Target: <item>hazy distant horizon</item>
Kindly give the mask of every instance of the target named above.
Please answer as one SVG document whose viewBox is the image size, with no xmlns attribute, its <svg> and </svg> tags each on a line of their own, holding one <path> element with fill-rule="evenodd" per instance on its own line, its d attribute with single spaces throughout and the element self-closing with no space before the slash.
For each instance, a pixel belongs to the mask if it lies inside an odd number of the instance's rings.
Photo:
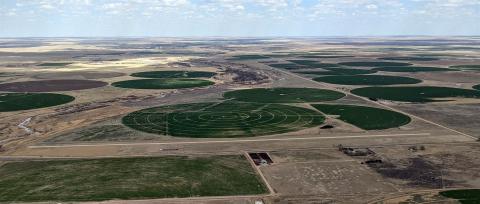
<svg viewBox="0 0 480 204">
<path fill-rule="evenodd" d="M 88 0 L 40 0 L 36 1 L 16 0 L 3 0 L 0 5 L 0 37 L 171 37 L 208 37 L 212 36 L 225 37 L 325 37 L 349 36 L 353 37 L 364 36 L 376 37 L 391 36 L 480 36 L 480 0 L 104 0 L 100 1 Z"/>
<path fill-rule="evenodd" d="M 30 39 L 28 38 L 35 39 L 60 39 L 64 38 L 66 39 L 71 38 L 86 39 L 93 38 L 91 39 L 100 38 L 108 39 L 121 38 L 170 38 L 174 39 L 176 38 L 195 39 L 199 38 L 210 39 L 219 39 L 223 38 L 228 39 L 228 38 L 235 39 L 240 39 L 244 38 L 249 39 L 263 39 L 261 38 L 270 39 L 302 39 L 317 38 L 321 39 L 336 38 L 343 38 L 347 39 L 352 38 L 480 38 L 480 35 L 385 35 L 355 36 L 345 36 L 339 35 L 337 36 L 26 36 L 16 37 L 0 36 L 0 39 Z"/>
</svg>

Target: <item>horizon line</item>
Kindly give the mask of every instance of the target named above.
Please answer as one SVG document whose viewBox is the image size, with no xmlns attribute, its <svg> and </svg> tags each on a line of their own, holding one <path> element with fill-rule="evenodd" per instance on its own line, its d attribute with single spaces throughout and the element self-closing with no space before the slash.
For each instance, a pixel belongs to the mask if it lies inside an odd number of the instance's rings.
<svg viewBox="0 0 480 204">
<path fill-rule="evenodd" d="M 294 35 L 290 36 L 288 35 L 284 36 L 280 35 L 276 36 L 277 35 L 267 36 L 245 36 L 223 35 L 207 35 L 203 36 L 199 35 L 185 36 L 168 36 L 156 35 L 158 36 L 151 35 L 141 36 L 129 35 L 109 36 L 105 35 L 99 36 L 21 36 L 17 37 L 13 36 L 0 36 L 0 39 L 19 38 L 363 38 L 386 37 L 480 37 L 480 34 L 476 35 L 430 35 L 425 34 L 421 35 L 323 35 L 311 36 L 309 35 L 305 36 L 297 35 L 299 36 Z"/>
</svg>

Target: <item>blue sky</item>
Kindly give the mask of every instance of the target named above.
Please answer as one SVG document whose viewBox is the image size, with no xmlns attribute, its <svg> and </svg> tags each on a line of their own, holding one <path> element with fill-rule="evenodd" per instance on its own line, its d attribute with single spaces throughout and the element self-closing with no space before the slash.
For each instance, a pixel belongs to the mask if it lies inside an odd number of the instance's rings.
<svg viewBox="0 0 480 204">
<path fill-rule="evenodd" d="M 42 37 L 67 36 L 216 36 L 373 36 L 396 35 L 480 35 L 480 0 L 0 0 L 0 37 L 23 37 L 27 36 Z"/>
</svg>

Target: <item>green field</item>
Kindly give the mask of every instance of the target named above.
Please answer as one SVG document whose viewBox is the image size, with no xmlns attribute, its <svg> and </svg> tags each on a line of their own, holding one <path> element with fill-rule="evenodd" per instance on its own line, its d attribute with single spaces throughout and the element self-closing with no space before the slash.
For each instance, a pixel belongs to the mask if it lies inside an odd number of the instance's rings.
<svg viewBox="0 0 480 204">
<path fill-rule="evenodd" d="M 331 68 L 336 68 L 341 67 L 337 64 L 329 63 L 318 63 L 310 65 L 309 69 L 310 68 L 324 68 L 322 69 Z"/>
<path fill-rule="evenodd" d="M 131 74 L 131 76 L 135 77 L 152 78 L 209 78 L 217 74 L 213 72 L 197 71 L 150 71 L 148 72 L 140 72 Z"/>
<path fill-rule="evenodd" d="M 23 76 L 23 74 L 12 72 L 0 72 L 0 77 L 12 77 L 19 76 Z"/>
<path fill-rule="evenodd" d="M 232 60 L 250 60 L 267 59 L 271 57 L 269 57 L 264 55 L 250 54 L 248 55 L 238 55 L 232 56 L 233 57 L 228 59 Z"/>
<path fill-rule="evenodd" d="M 247 160 L 243 156 L 237 155 L 230 156 L 217 156 L 187 157 L 175 156 L 131 158 L 98 159 L 10 162 L 0 167 L 0 202 L 18 202 L 53 201 L 57 202 L 68 201 L 96 201 L 116 199 L 145 199 L 183 197 L 242 195 L 263 194 L 267 191 Z"/>
<path fill-rule="evenodd" d="M 397 62 L 391 62 L 373 61 L 366 62 L 360 61 L 357 62 L 346 62 L 338 63 L 339 65 L 350 66 L 369 67 L 376 67 L 395 66 L 408 66 L 413 65 L 409 63 Z"/>
<path fill-rule="evenodd" d="M 61 94 L 45 93 L 0 93 L 0 112 L 16 111 L 34 109 L 54 106 L 63 104 L 68 103 L 74 100 L 75 98 L 71 96 Z"/>
<path fill-rule="evenodd" d="M 269 64 L 270 67 L 278 68 L 283 69 L 305 69 L 310 67 L 305 66 L 292 63 L 282 63 L 280 64 Z"/>
<path fill-rule="evenodd" d="M 406 77 L 393 76 L 379 75 L 352 75 L 348 76 L 327 76 L 314 78 L 315 81 L 324 82 L 333 84 L 348 85 L 385 85 L 406 84 L 414 84 L 419 83 L 422 81 L 417 79 Z"/>
<path fill-rule="evenodd" d="M 272 88 L 268 89 L 260 88 L 254 89 L 247 89 L 232 91 L 224 93 L 224 98 L 229 99 L 233 99 L 237 101 L 251 102 L 264 103 L 298 103 L 313 102 L 330 101 L 339 99 L 345 96 L 345 94 L 338 92 L 330 90 L 309 88 Z"/>
<path fill-rule="evenodd" d="M 133 80 L 121 81 L 112 83 L 112 86 L 123 88 L 144 89 L 172 89 L 189 88 L 209 86 L 215 83 L 207 80 L 195 79 L 172 78 L 167 78 L 165 79 L 143 79 Z"/>
<path fill-rule="evenodd" d="M 480 70 L 480 64 L 478 65 L 458 65 L 450 66 L 450 68 L 460 69 L 463 70 Z"/>
<path fill-rule="evenodd" d="M 401 61 L 434 61 L 439 60 L 439 58 L 427 57 L 385 57 L 383 58 L 379 58 L 377 59 L 384 60 Z"/>
<path fill-rule="evenodd" d="M 320 63 L 319 61 L 311 60 L 287 60 L 290 62 L 297 64 L 306 66 L 310 66 Z"/>
<path fill-rule="evenodd" d="M 357 95 L 371 98 L 388 100 L 408 102 L 424 102 L 445 101 L 439 98 L 449 98 L 453 97 L 466 98 L 480 98 L 480 91 L 465 89 L 454 88 L 446 87 L 440 87 L 420 86 L 418 87 L 371 87 L 361 88 L 355 89 L 350 92 Z"/>
<path fill-rule="evenodd" d="M 47 63 L 43 63 L 36 65 L 39 66 L 66 66 L 74 63 L 68 62 L 49 62 Z"/>
<path fill-rule="evenodd" d="M 370 70 L 355 69 L 341 68 L 323 68 L 330 71 L 296 71 L 295 73 L 305 74 L 318 75 L 359 75 L 376 73 L 376 71 Z"/>
<path fill-rule="evenodd" d="M 411 121 L 410 117 L 403 114 L 388 110 L 364 106 L 344 105 L 313 104 L 311 105 L 323 113 L 330 115 L 339 115 L 338 119 L 348 123 L 365 130 L 378 130 L 399 127 L 407 124 Z"/>
<path fill-rule="evenodd" d="M 336 68 L 340 66 L 338 64 L 328 63 L 322 63 L 318 61 L 310 60 L 290 60 L 288 61 L 299 65 L 306 66 L 306 68 Z"/>
<path fill-rule="evenodd" d="M 372 70 L 388 72 L 428 72 L 447 71 L 455 71 L 457 70 L 445 68 L 431 67 L 412 66 L 388 66 L 386 67 L 380 67 L 372 69 Z"/>
<path fill-rule="evenodd" d="M 278 134 L 296 131 L 317 126 L 323 123 L 324 119 L 323 115 L 316 111 L 309 109 L 292 106 L 276 104 L 242 103 L 236 103 L 226 102 L 224 103 L 207 103 L 185 104 L 158 107 L 145 109 L 130 113 L 122 119 L 123 124 L 134 129 L 150 133 L 181 137 L 204 138 L 224 138 L 247 137 L 266 135 Z"/>
<path fill-rule="evenodd" d="M 461 204 L 480 204 L 480 189 L 466 189 L 464 190 L 453 190 L 443 191 L 439 193 L 441 196 L 458 200 Z"/>
</svg>

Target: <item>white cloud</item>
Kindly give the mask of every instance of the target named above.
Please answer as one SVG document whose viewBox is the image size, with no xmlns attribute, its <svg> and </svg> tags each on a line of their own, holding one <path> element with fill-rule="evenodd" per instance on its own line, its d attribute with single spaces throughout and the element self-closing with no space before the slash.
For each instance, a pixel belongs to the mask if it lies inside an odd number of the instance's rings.
<svg viewBox="0 0 480 204">
<path fill-rule="evenodd" d="M 379 7 L 377 5 L 373 4 L 369 4 L 365 6 L 366 9 L 371 10 L 375 10 Z"/>
</svg>

